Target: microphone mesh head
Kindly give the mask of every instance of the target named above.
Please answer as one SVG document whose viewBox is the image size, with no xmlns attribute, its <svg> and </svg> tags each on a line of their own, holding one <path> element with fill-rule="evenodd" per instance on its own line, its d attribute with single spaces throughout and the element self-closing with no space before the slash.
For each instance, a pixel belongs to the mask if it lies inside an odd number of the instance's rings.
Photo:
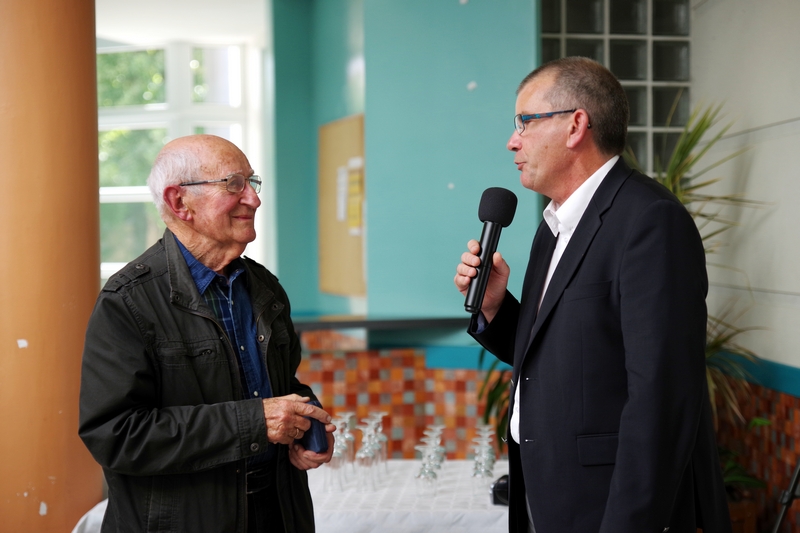
<svg viewBox="0 0 800 533">
<path fill-rule="evenodd" d="M 489 221 L 501 224 L 502 228 L 510 225 L 513 219 L 517 205 L 517 198 L 515 194 L 507 189 L 495 187 L 485 189 L 482 195 L 479 207 L 478 215 L 481 222 L 485 222 Z"/>
</svg>

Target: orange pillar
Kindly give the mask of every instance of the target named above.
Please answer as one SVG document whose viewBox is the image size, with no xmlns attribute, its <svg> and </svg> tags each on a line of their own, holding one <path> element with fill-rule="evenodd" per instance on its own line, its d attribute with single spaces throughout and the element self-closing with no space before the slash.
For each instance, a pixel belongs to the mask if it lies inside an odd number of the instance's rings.
<svg viewBox="0 0 800 533">
<path fill-rule="evenodd" d="M 81 352 L 86 324 L 99 288 L 98 183 L 94 0 L 1 0 L 0 9 L 0 235 L 0 532 L 69 532 L 83 514 L 102 498 L 102 474 L 77 436 Z"/>
</svg>

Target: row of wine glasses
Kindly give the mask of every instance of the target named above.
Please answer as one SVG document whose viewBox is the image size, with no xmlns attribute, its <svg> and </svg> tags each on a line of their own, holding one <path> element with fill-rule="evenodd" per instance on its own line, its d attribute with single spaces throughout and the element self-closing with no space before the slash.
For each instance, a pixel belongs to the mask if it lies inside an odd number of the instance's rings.
<svg viewBox="0 0 800 533">
<path fill-rule="evenodd" d="M 476 425 L 476 435 L 472 440 L 472 444 L 471 448 L 474 453 L 474 457 L 472 477 L 475 488 L 481 489 L 489 486 L 493 479 L 493 471 L 496 459 L 493 443 L 494 430 L 491 425 L 483 424 L 480 423 Z"/>
<path fill-rule="evenodd" d="M 349 478 L 354 475 L 355 439 L 351 431 L 351 420 L 356 414 L 352 412 L 341 412 L 330 421 L 337 427 L 334 433 L 334 447 L 330 462 L 325 466 L 323 484 L 324 490 L 328 492 L 342 491 Z"/>
<path fill-rule="evenodd" d="M 371 412 L 368 417 L 362 419 L 362 424 L 355 426 L 362 434 L 361 446 L 356 455 L 356 463 L 358 467 L 359 477 L 363 480 L 362 487 L 368 490 L 375 490 L 380 483 L 382 470 L 386 473 L 386 467 L 388 451 L 388 439 L 382 430 L 382 419 L 389 413 L 383 412 Z"/>
<path fill-rule="evenodd" d="M 368 491 L 375 490 L 380 483 L 381 470 L 387 471 L 388 447 L 388 438 L 383 432 L 383 418 L 389 413 L 381 411 L 374 411 L 361 420 L 361 424 L 354 425 L 356 412 L 339 412 L 332 421 L 337 428 L 334 434 L 334 447 L 331 460 L 325 470 L 324 487 L 327 492 L 343 491 L 352 486 L 359 490 Z M 360 446 L 357 450 L 352 429 L 360 431 L 362 436 Z"/>
<path fill-rule="evenodd" d="M 424 496 L 430 496 L 435 495 L 437 487 L 437 482 L 439 474 L 436 472 L 441 470 L 445 457 L 446 450 L 442 443 L 442 433 L 445 427 L 441 425 L 429 424 L 423 432 L 423 436 L 420 440 L 420 444 L 414 447 L 420 453 L 422 461 L 420 469 L 418 473 L 415 477 L 420 481 L 420 494 Z"/>
</svg>

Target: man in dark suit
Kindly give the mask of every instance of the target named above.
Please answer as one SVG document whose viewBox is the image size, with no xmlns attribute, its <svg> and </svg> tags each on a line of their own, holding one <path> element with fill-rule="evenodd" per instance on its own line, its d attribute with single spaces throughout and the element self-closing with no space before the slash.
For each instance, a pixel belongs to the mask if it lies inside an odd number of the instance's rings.
<svg viewBox="0 0 800 533">
<path fill-rule="evenodd" d="M 513 367 L 508 445 L 510 466 L 510 532 L 563 533 L 662 533 L 729 532 L 731 527 L 713 432 L 704 363 L 707 282 L 703 244 L 690 214 L 672 194 L 652 179 L 630 169 L 619 156 L 625 148 L 629 112 L 626 94 L 614 76 L 598 63 L 584 58 L 563 58 L 540 67 L 524 78 L 517 91 L 515 130 L 508 142 L 523 186 L 551 198 L 534 239 L 520 300 L 506 291 L 509 267 L 497 252 L 480 314 L 473 316 L 469 332 L 488 350 Z M 465 294 L 479 264 L 479 243 L 472 239 L 458 266 L 454 284 Z"/>
</svg>

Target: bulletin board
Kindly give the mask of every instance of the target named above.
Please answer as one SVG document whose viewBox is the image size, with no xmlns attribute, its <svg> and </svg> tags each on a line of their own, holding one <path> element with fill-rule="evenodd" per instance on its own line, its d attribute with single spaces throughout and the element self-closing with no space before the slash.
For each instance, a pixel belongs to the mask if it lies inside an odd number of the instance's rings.
<svg viewBox="0 0 800 533">
<path fill-rule="evenodd" d="M 345 296 L 366 296 L 363 241 L 365 188 L 364 169 L 364 126 L 363 113 L 321 125 L 319 129 L 318 157 L 319 285 L 321 292 Z"/>
</svg>

